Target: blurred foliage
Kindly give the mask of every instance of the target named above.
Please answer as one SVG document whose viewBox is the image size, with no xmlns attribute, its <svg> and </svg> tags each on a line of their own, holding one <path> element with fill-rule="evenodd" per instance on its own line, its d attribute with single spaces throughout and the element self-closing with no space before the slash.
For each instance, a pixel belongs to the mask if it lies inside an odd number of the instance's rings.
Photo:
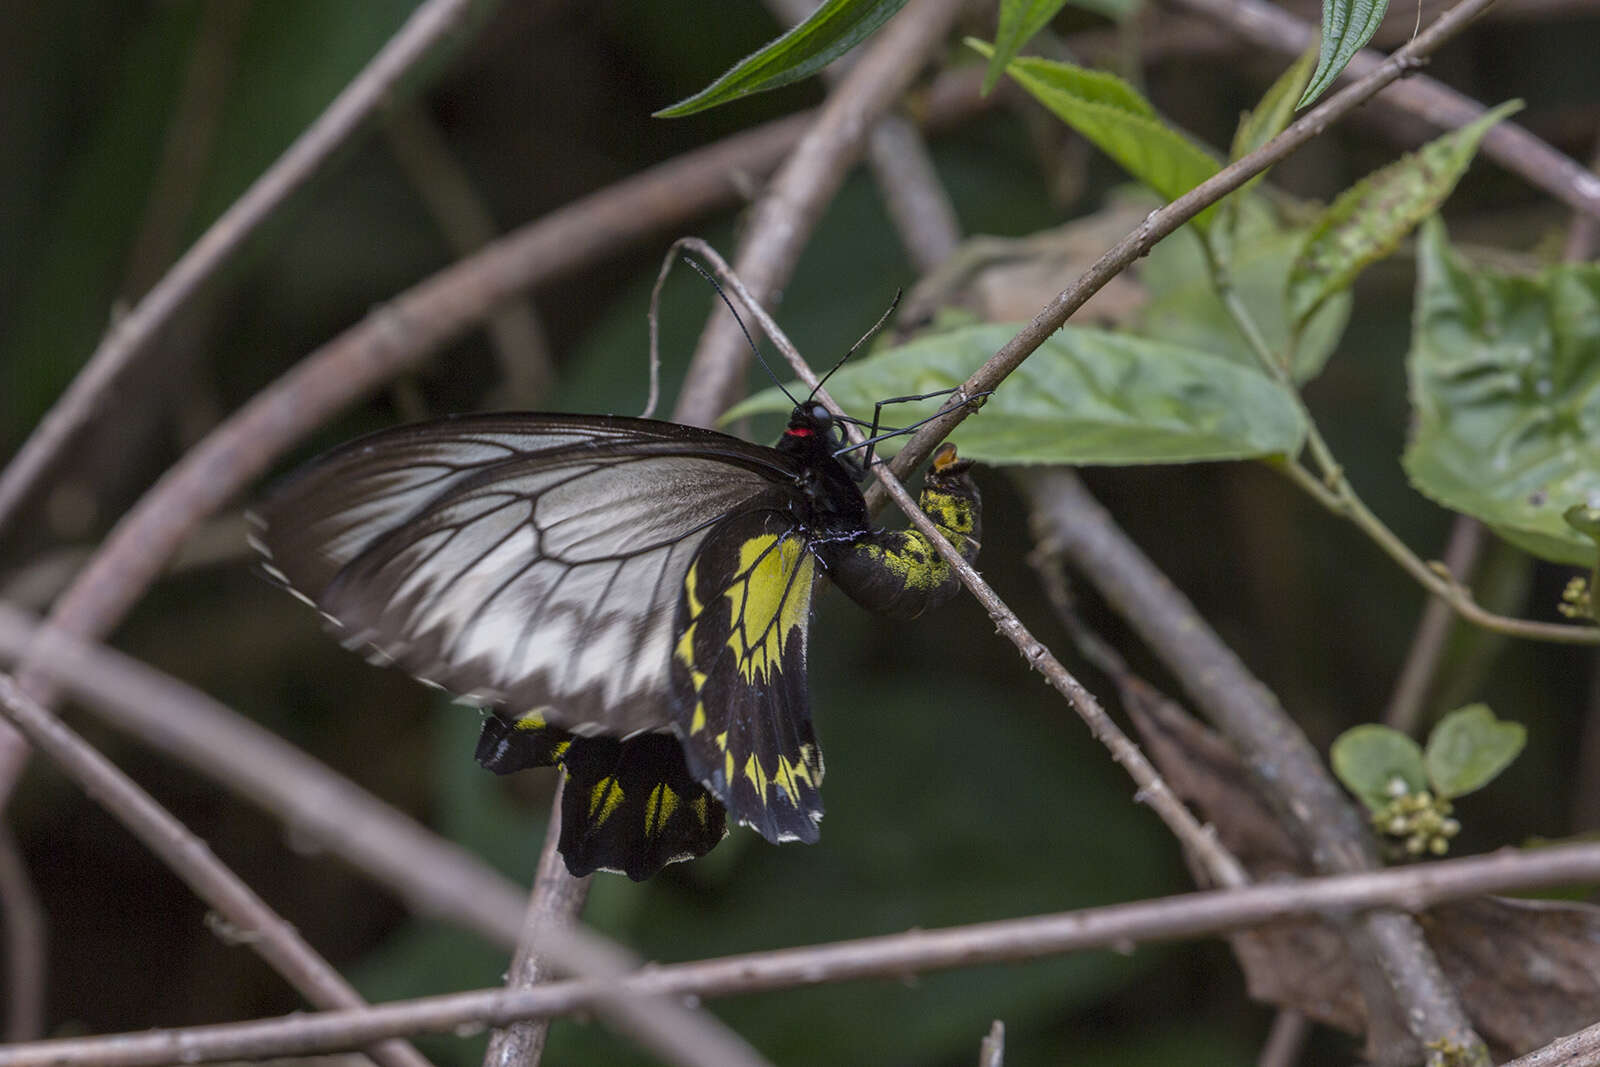
<svg viewBox="0 0 1600 1067">
<path fill-rule="evenodd" d="M 829 766 L 823 843 L 774 849 L 740 830 L 709 857 L 641 885 L 599 877 L 588 917 L 651 959 L 675 960 L 1127 900 L 1186 887 L 1176 850 L 1108 759 L 969 601 L 912 623 L 886 627 L 833 594 L 821 596 L 811 638 L 814 699 Z M 150 201 L 181 88 L 215 4 L 14 4 L 0 48 L 0 110 L 0 448 L 14 449 L 85 360 L 119 304 L 140 295 L 132 253 L 159 214 Z M 0 550 L 0 582 L 58 548 L 90 541 L 199 434 L 318 345 L 447 262 L 446 246 L 378 134 L 355 142 L 259 236 L 162 343 L 152 371 L 129 381 Z M 501 4 L 485 28 L 407 87 L 476 180 L 493 216 L 508 228 L 682 151 L 818 99 L 807 82 L 668 124 L 647 116 L 700 87 L 778 32 L 758 4 L 719 11 L 714 31 L 652 0 L 578 4 Z M 1194 464 L 1089 472 L 1096 493 L 1322 745 L 1384 704 L 1414 627 L 1422 595 L 1372 546 L 1256 465 Z M 175 576 L 144 601 L 117 639 L 124 648 L 194 681 L 523 880 L 536 860 L 551 780 L 538 773 L 497 780 L 471 761 L 477 716 L 341 651 L 303 610 L 240 565 Z M 1007 1022 L 1008 1064 L 1246 1063 L 1267 1026 L 1221 948 L 1200 944 L 727 999 L 711 1006 L 780 1062 L 970 1063 L 992 1017 Z M 13 813 L 50 911 L 53 1032 L 135 1029 L 295 1010 L 298 1001 L 248 953 L 216 943 L 191 897 L 117 826 L 44 767 L 33 769 Z M 375 997 L 442 992 L 499 982 L 506 954 L 469 936 L 410 918 L 382 892 L 204 781 L 92 723 L 89 732 Z M 275 0 L 240 5 L 208 146 L 183 178 L 174 249 L 183 248 L 318 112 L 412 9 L 401 0 L 346 4 Z M 1449 516 L 1412 491 L 1398 462 L 1407 434 L 1412 263 L 1404 247 L 1318 311 L 1295 351 L 1310 408 L 1364 499 L 1424 556 L 1442 544 Z M 1460 851 L 1600 825 L 1577 773 L 1593 653 L 1506 640 L 1456 627 L 1430 711 L 1484 701 L 1529 728 L 1525 752 L 1487 789 L 1462 801 Z M 934 158 L 967 232 L 1022 236 L 1093 211 L 1121 176 L 1104 158 L 1085 158 L 1036 112 L 1006 105 L 934 140 Z M 532 295 L 557 359 L 556 409 L 636 413 L 646 390 L 644 306 L 667 234 Z M 805 253 L 777 316 L 819 364 L 844 351 L 912 277 L 869 180 L 850 179 Z M 1600 23 L 1557 13 L 1515 24 L 1485 24 L 1432 68 L 1480 99 L 1528 96 L 1527 123 L 1573 155 L 1588 156 L 1600 75 L 1584 47 Z M 1479 162 L 1448 204 L 1455 250 L 1430 237 L 1416 360 L 1431 360 L 1437 296 L 1505 301 L 1528 332 L 1555 283 L 1483 273 L 1460 258 L 1471 245 L 1534 250 L 1567 221 L 1558 209 Z M 1137 98 L 1205 145 L 1224 146 L 1287 63 L 1246 48 L 1224 61 L 1179 51 L 1141 71 Z M 1201 277 L 1205 257 L 1185 230 L 1140 265 L 1146 335 L 1244 365 L 1250 355 Z M 487 344 L 474 336 L 328 427 L 280 467 L 366 428 L 481 403 L 498 376 Z M 1299 222 L 1240 204 L 1230 263 L 1234 286 L 1276 343 L 1290 333 L 1278 293 L 1300 239 Z M 1047 643 L 1066 651 L 1027 565 L 1027 513 L 1003 477 L 980 471 L 987 502 L 984 573 Z M 1298 200 L 1325 199 L 1400 153 L 1359 116 L 1273 170 Z M 1500 610 L 1550 617 L 1569 573 L 1497 544 L 1484 564 L 1480 598 Z M 683 270 L 669 280 L 662 319 L 666 411 L 714 296 Z M 548 1062 L 639 1062 L 600 1026 L 559 1023 Z M 1092 596 L 1084 613 L 1152 679 L 1177 689 Z M 730 252 L 742 220 L 732 212 L 688 227 Z M 479 1045 L 450 1037 L 426 1044 L 444 1063 L 475 1063 Z M 1344 1062 L 1353 1050 L 1324 1039 L 1307 1063 Z"/>
</svg>

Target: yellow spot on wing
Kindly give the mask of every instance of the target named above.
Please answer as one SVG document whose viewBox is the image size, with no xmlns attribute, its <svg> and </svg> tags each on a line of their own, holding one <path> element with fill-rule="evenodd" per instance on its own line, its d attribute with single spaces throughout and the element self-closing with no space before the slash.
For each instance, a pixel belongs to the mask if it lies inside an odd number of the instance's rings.
<svg viewBox="0 0 1600 1067">
<path fill-rule="evenodd" d="M 645 820 L 645 831 L 648 837 L 657 835 L 670 818 L 678 803 L 678 795 L 663 782 L 653 788 L 646 801 Z"/>
<path fill-rule="evenodd" d="M 624 801 L 623 791 L 614 777 L 608 776 L 598 781 L 591 791 L 588 808 L 588 815 L 597 826 L 604 823 Z"/>
<path fill-rule="evenodd" d="M 751 783 L 755 789 L 757 796 L 765 802 L 768 780 L 765 770 L 756 756 L 752 754 L 748 759 L 744 768 L 744 775 Z"/>
<path fill-rule="evenodd" d="M 769 682 L 773 672 L 781 669 L 783 649 L 794 632 L 804 633 L 815 566 L 801 539 L 764 534 L 747 540 L 740 545 L 739 577 L 725 592 L 731 608 L 729 646 L 746 681 L 761 685 Z"/>
<path fill-rule="evenodd" d="M 513 724 L 513 728 L 517 730 L 533 731 L 545 729 L 548 724 L 546 720 L 536 712 L 532 712 L 516 720 Z"/>
<path fill-rule="evenodd" d="M 692 718 L 690 728 L 690 733 L 697 733 L 705 728 L 707 721 L 703 702 L 697 702 Z"/>
<path fill-rule="evenodd" d="M 691 800 L 691 807 L 697 819 L 702 826 L 707 824 L 709 816 L 707 794 L 699 793 Z"/>
</svg>

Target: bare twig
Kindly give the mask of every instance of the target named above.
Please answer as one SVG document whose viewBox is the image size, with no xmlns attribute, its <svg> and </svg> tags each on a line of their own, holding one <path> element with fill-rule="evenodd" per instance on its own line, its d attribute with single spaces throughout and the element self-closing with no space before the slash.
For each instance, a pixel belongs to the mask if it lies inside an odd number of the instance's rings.
<svg viewBox="0 0 1600 1067">
<path fill-rule="evenodd" d="M 35 666 L 65 676 L 67 688 L 108 722 L 187 764 L 283 820 L 295 836 L 345 860 L 400 896 L 415 913 L 451 922 L 504 946 L 515 946 L 522 924 L 525 894 L 475 856 L 437 836 L 296 748 L 194 689 L 120 653 L 52 631 L 36 631 L 33 620 L 0 603 L 0 659 L 20 657 L 25 649 Z M 629 1000 L 601 1006 L 606 1022 L 671 1063 L 742 1063 L 729 1050 L 744 1044 L 711 1015 L 671 1001 Z M 542 947 L 556 970 L 572 976 L 619 974 L 639 966 L 639 961 L 620 947 L 578 927 L 548 937 Z"/>
<path fill-rule="evenodd" d="M 1523 851 L 1507 849 L 1490 855 L 1384 870 L 1200 892 L 1068 912 L 651 967 L 623 977 L 550 983 L 528 991 L 484 990 L 396 1002 L 362 1010 L 303 1014 L 270 1020 L 0 1047 L 0 1067 L 121 1067 L 309 1053 L 355 1046 L 394 1035 L 452 1031 L 471 1024 L 500 1025 L 519 1019 L 585 1012 L 608 998 L 648 996 L 722 996 L 871 978 L 901 981 L 912 973 L 1040 958 L 1072 952 L 1217 935 L 1279 920 L 1391 909 L 1419 912 L 1446 900 L 1567 885 L 1600 879 L 1600 845 L 1582 844 Z"/>
<path fill-rule="evenodd" d="M 1494 0 L 1463 0 L 1407 45 L 1354 84 L 1328 98 L 1259 149 L 1233 163 L 1177 199 L 1150 214 L 1139 227 L 1105 253 L 1070 286 L 1059 294 L 1021 331 L 979 368 L 960 389 L 967 397 L 993 390 L 1099 289 L 1166 236 L 1260 172 L 1277 163 L 1384 88 L 1413 70 L 1415 64 L 1465 27 L 1492 4 Z M 900 478 L 928 458 L 936 444 L 973 411 L 975 405 L 962 405 L 925 426 L 909 439 L 891 466 Z M 871 506 L 881 505 L 882 495 L 875 487 L 868 499 Z"/>
<path fill-rule="evenodd" d="M 1483 137 L 1479 152 L 1581 213 L 1600 216 L 1600 178 L 1513 122 L 1500 122 Z M 1317 27 L 1263 0 L 1172 0 L 1176 5 L 1217 19 L 1251 42 L 1293 56 L 1302 53 L 1318 39 Z M 1479 118 L 1486 111 L 1482 105 L 1426 76 L 1415 75 L 1386 89 L 1380 102 L 1424 119 L 1440 129 L 1455 129 Z M 1394 59 L 1365 49 L 1352 58 L 1343 77 L 1364 81 Z M 1434 48 L 1413 52 L 1415 44 L 1459 11 L 1460 4 L 1397 54 L 1423 55 Z"/>
<path fill-rule="evenodd" d="M 1389 726 L 1406 733 L 1413 733 L 1419 728 L 1425 700 L 1436 671 L 1455 616 L 1453 607 L 1441 598 L 1429 596 L 1383 720 Z M 1484 530 L 1480 523 L 1468 516 L 1460 515 L 1454 520 L 1442 563 L 1457 584 L 1468 586 L 1483 544 Z"/>
<path fill-rule="evenodd" d="M 914 124 L 899 115 L 885 114 L 872 129 L 868 139 L 867 156 L 878 190 L 913 269 L 920 275 L 931 272 L 956 250 L 962 236 L 953 204 L 941 184 L 931 158 Z M 802 21 L 817 8 L 816 0 L 767 0 L 766 6 L 783 22 L 793 25 Z M 856 60 L 852 52 L 824 69 L 823 77 L 831 86 L 839 83 Z"/>
<path fill-rule="evenodd" d="M 1580 1031 L 1567 1035 L 1541 1048 L 1502 1065 L 1502 1067 L 1591 1067 L 1600 1062 L 1600 1023 Z"/>
<path fill-rule="evenodd" d="M 1002 1021 L 996 1019 L 980 1044 L 979 1067 L 1003 1067 L 1005 1046 L 1005 1029 Z"/>
<path fill-rule="evenodd" d="M 0 704 L 7 718 L 103 808 L 126 827 L 236 931 L 239 942 L 247 945 L 314 1005 L 347 1009 L 364 1005 L 360 995 L 298 933 L 213 854 L 209 848 L 114 765 L 23 692 L 12 677 L 0 673 Z M 389 1067 L 420 1067 L 428 1062 L 404 1042 L 385 1041 L 367 1050 L 374 1060 Z"/>
<path fill-rule="evenodd" d="M 1134 743 L 1113 722 L 1095 698 L 1024 625 L 942 535 L 885 465 L 875 465 L 872 470 L 907 517 L 932 543 L 990 615 L 1000 632 L 1015 644 L 1024 658 L 1064 697 L 1085 722 L 1094 737 L 1105 745 L 1138 785 L 1137 799 L 1148 804 L 1184 845 L 1192 849 L 1220 884 L 1239 885 L 1248 880 L 1239 864 L 1189 812 Z M 841 410 L 789 339 L 739 278 L 710 246 L 697 239 L 681 239 L 675 246 L 691 249 L 713 266 L 722 282 L 738 296 L 814 397 L 837 414 Z M 859 428 L 841 423 L 853 440 L 861 439 Z"/>
<path fill-rule="evenodd" d="M 0 826 L 0 928 L 4 935 L 0 942 L 5 954 L 4 973 L 4 1041 L 15 1042 L 37 1039 L 44 1031 L 45 996 L 47 973 L 45 914 L 34 888 L 16 840 L 7 828 Z"/>
<path fill-rule="evenodd" d="M 455 255 L 463 258 L 484 247 L 500 232 L 465 168 L 452 152 L 427 114 L 414 102 L 403 102 L 383 113 L 383 128 L 395 157 Z M 543 328 L 529 300 L 512 300 L 491 314 L 487 326 L 491 342 L 500 364 L 500 405 L 527 408 L 549 394 L 554 381 L 553 362 Z"/>
<path fill-rule="evenodd" d="M 1378 865 L 1377 850 L 1362 816 L 1346 798 L 1312 747 L 1271 693 L 1202 620 L 1192 605 L 1126 537 L 1075 476 L 1063 469 L 1030 476 L 1038 542 L 1064 553 L 1118 613 L 1124 616 L 1235 746 L 1297 839 L 1307 843 L 1317 869 L 1328 873 L 1368 869 Z M 1366 989 L 1370 1012 L 1392 1002 L 1404 1006 L 1404 1017 L 1420 1044 L 1443 1038 L 1468 1048 L 1476 1042 L 1469 1023 L 1414 923 L 1406 916 L 1374 914 L 1360 924 L 1378 956 L 1392 992 Z"/>
<path fill-rule="evenodd" d="M 1310 1029 L 1310 1023 L 1303 1014 L 1284 1008 L 1276 1014 L 1267 1038 L 1257 1062 L 1257 1067 L 1291 1067 L 1298 1062 Z"/>
<path fill-rule="evenodd" d="M 736 260 L 736 271 L 761 302 L 773 302 L 791 275 L 806 240 L 861 151 L 868 132 L 917 75 L 923 62 L 944 36 L 961 5 L 961 0 L 913 0 L 874 37 L 871 45 L 829 97 L 814 125 L 806 134 L 758 202 Z M 747 359 L 739 329 L 725 309 L 716 309 L 699 340 L 674 416 L 676 421 L 707 426 L 735 398 Z"/>
<path fill-rule="evenodd" d="M 562 797 L 565 787 L 564 775 L 554 794 L 536 876 L 526 917 L 507 976 L 507 990 L 528 989 L 554 976 L 540 942 L 552 925 L 571 926 L 581 913 L 591 883 L 589 878 L 575 878 L 567 871 L 558 850 L 562 818 Z M 549 1027 L 549 1019 L 519 1021 L 492 1033 L 484 1059 L 484 1067 L 537 1067 L 542 1056 Z"/>
<path fill-rule="evenodd" d="M 116 322 L 85 367 L 0 475 L 0 530 L 14 518 L 21 503 L 66 445 L 101 409 L 124 370 L 144 354 L 173 317 L 240 246 L 294 191 L 303 186 L 390 94 L 405 75 L 463 22 L 472 7 L 472 0 L 427 0 L 307 130 L 229 207 L 135 308 Z"/>
<path fill-rule="evenodd" d="M 1058 553 L 1041 549 L 1030 554 L 1029 562 L 1037 575 L 1047 598 L 1080 654 L 1114 681 L 1126 707 L 1136 699 L 1166 699 L 1135 676 L 1120 653 L 1085 624 L 1074 608 L 1066 577 Z M 1244 866 L 1219 841 L 1212 826 L 1206 825 L 1199 840 L 1184 837 L 1179 827 L 1170 827 L 1215 885 L 1236 887 L 1248 884 L 1250 880 Z M 1131 688 L 1138 686 L 1142 695 L 1136 696 Z M 1106 728 L 1118 731 L 1113 721 Z"/>
</svg>

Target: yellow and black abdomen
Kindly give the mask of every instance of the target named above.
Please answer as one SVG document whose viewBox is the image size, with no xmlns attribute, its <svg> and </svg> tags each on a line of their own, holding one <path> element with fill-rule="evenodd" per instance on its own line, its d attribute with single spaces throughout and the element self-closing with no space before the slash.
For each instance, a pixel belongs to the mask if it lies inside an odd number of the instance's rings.
<svg viewBox="0 0 1600 1067">
<path fill-rule="evenodd" d="M 855 541 L 819 545 L 829 578 L 865 609 L 894 618 L 912 618 L 949 600 L 960 588 L 959 578 L 922 533 L 916 530 L 890 531 L 878 529 Z M 918 503 L 967 562 L 976 562 L 981 539 L 981 499 L 969 472 L 970 461 L 957 459 L 955 447 L 945 443 L 935 454 Z"/>
</svg>

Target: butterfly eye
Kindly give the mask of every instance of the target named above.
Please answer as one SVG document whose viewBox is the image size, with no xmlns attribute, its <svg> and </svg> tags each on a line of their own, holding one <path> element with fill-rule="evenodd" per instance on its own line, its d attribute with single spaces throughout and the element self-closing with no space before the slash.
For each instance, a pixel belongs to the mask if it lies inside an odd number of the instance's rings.
<svg viewBox="0 0 1600 1067">
<path fill-rule="evenodd" d="M 833 423 L 833 417 L 830 411 L 824 406 L 820 404 L 814 404 L 810 411 L 810 415 L 819 425 L 828 426 Z"/>
</svg>

